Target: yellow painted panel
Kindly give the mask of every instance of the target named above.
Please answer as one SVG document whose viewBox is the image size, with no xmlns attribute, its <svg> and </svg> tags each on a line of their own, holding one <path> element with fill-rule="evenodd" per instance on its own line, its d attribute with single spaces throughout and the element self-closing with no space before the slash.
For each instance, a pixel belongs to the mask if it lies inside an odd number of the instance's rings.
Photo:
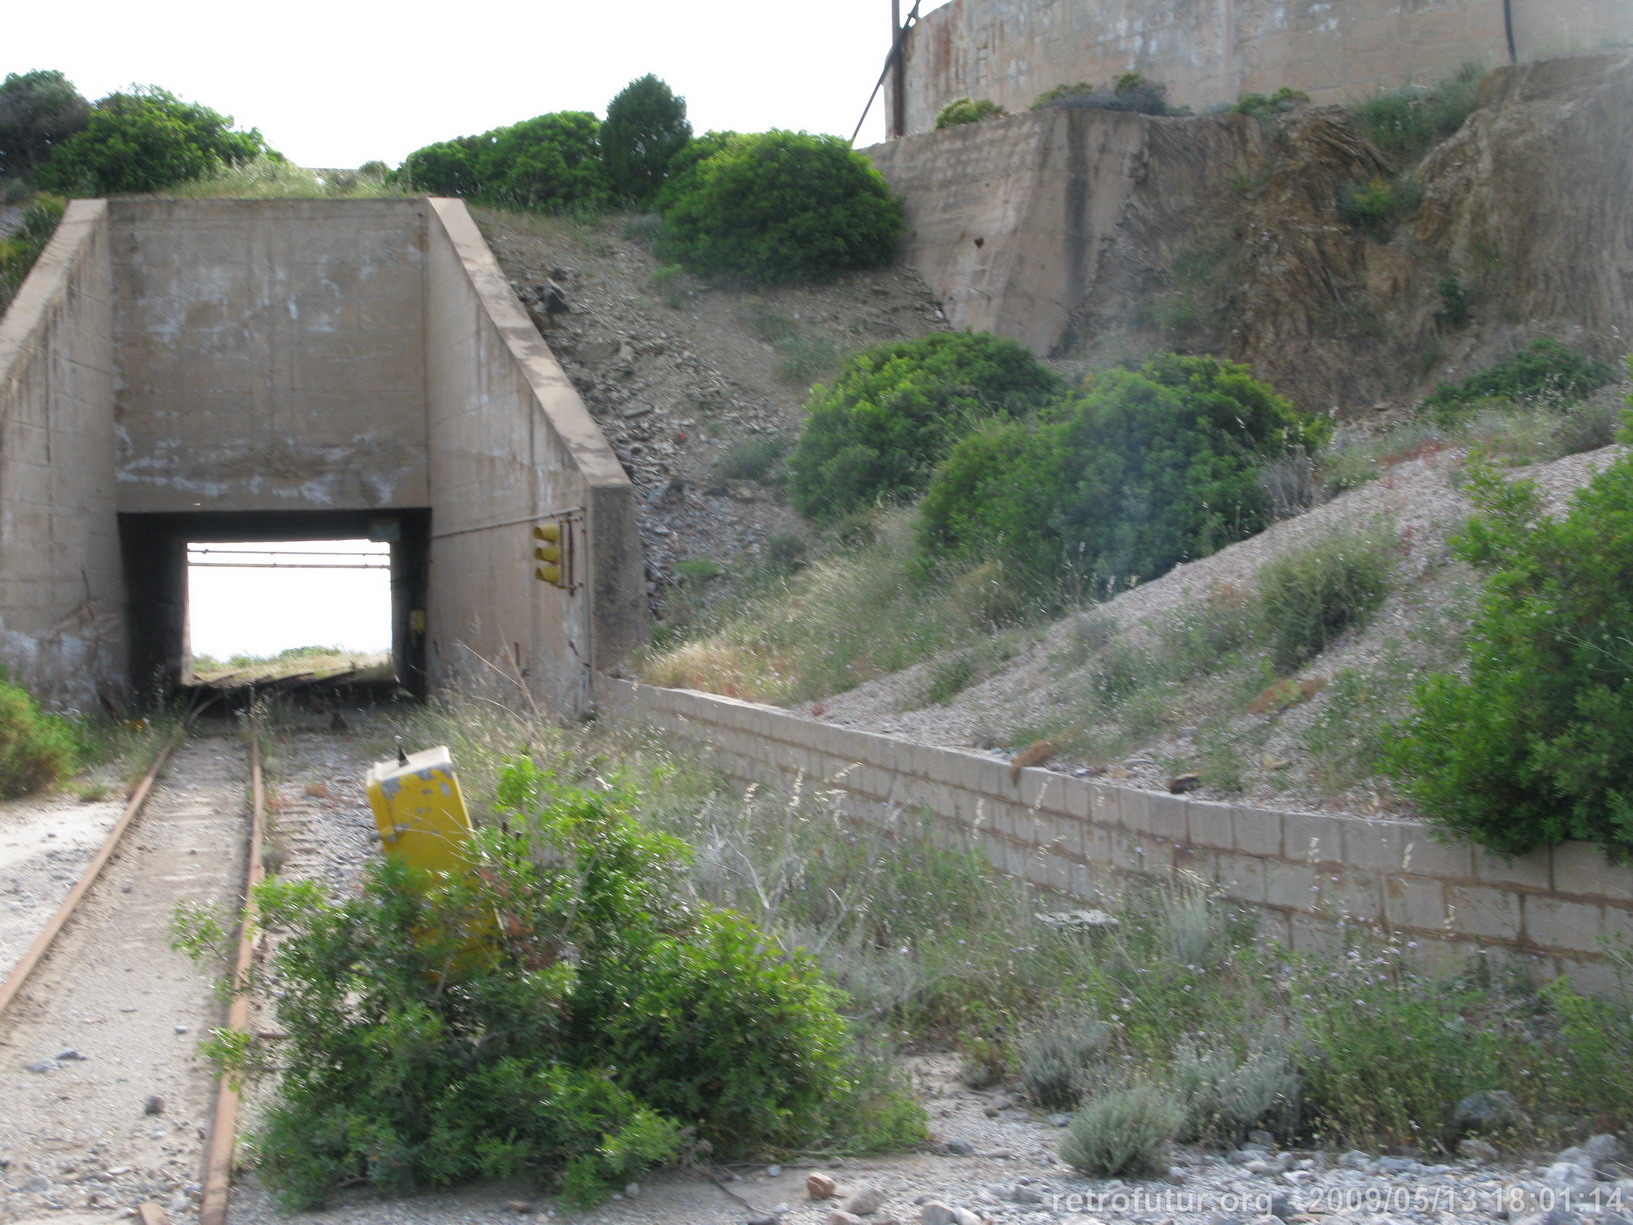
<svg viewBox="0 0 1633 1225">
<path fill-rule="evenodd" d="M 394 760 L 374 764 L 365 775 L 366 790 L 379 829 L 384 852 L 401 858 L 411 866 L 449 874 L 461 873 L 471 867 L 467 848 L 472 827 L 446 745 L 409 755 L 405 763 Z"/>
</svg>

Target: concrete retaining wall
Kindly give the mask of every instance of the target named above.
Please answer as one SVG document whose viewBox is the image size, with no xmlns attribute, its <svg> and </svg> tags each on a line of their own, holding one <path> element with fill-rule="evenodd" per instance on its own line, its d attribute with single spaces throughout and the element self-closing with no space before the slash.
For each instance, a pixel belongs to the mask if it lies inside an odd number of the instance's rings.
<svg viewBox="0 0 1633 1225">
<path fill-rule="evenodd" d="M 111 337 L 112 292 L 106 203 L 80 200 L 73 204 L 0 324 L 0 618 L 0 660 L 16 680 L 65 704 L 93 710 L 99 682 L 123 666 L 123 595 L 112 475 L 114 382 Z"/>
<path fill-rule="evenodd" d="M 603 679 L 599 701 L 610 713 L 656 727 L 736 780 L 787 788 L 796 777 L 837 794 L 851 818 L 884 826 L 892 809 L 923 806 L 949 838 L 972 839 L 1002 870 L 1074 899 L 1102 900 L 1130 882 L 1162 879 L 1182 870 L 1200 875 L 1260 917 L 1262 929 L 1300 949 L 1328 945 L 1342 922 L 1388 927 L 1435 959 L 1465 955 L 1482 946 L 1526 959 L 1542 974 L 1566 973 L 1587 990 L 1606 990 L 1613 984 L 1600 941 L 1633 938 L 1633 867 L 1612 865 L 1592 846 L 1572 842 L 1509 861 L 1461 843 L 1441 843 L 1421 822 L 1268 811 L 1127 788 L 1030 768 L 1013 784 L 1008 763 L 988 756 L 921 745 L 821 723 L 764 706 L 698 693 Z"/>
<path fill-rule="evenodd" d="M 1012 111 L 1024 111 L 1043 91 L 1083 80 L 1102 85 L 1131 70 L 1168 86 L 1170 101 L 1203 111 L 1232 103 L 1245 92 L 1271 93 L 1285 85 L 1305 91 L 1318 103 L 1346 103 L 1403 83 L 1432 84 L 1471 60 L 1492 68 L 1510 62 L 1504 5 L 1496 0 L 1240 0 L 1228 4 L 1173 0 L 956 0 L 928 14 L 908 35 L 903 132 L 930 131 L 939 110 L 958 96 L 990 98 Z M 1511 0 L 1515 57 L 1522 61 L 1595 50 L 1633 38 L 1633 0 Z"/>
<path fill-rule="evenodd" d="M 490 677 L 494 666 L 530 678 L 536 694 L 558 709 L 581 709 L 588 701 L 592 665 L 606 669 L 645 636 L 644 575 L 631 484 L 613 452 L 524 310 L 460 200 L 433 200 L 428 242 L 427 376 L 432 464 L 430 478 L 433 507 L 430 666 L 433 683 L 448 684 L 464 676 Z M 562 512 L 573 515 L 579 586 L 572 594 L 534 579 L 532 525 L 540 518 Z"/>
</svg>

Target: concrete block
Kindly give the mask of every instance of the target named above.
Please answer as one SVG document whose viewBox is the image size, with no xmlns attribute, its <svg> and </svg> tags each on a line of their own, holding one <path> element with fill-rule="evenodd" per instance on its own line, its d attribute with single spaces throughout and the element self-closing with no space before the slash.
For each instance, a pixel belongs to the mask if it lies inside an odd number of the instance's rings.
<svg viewBox="0 0 1633 1225">
<path fill-rule="evenodd" d="M 1123 828 L 1136 833 L 1143 833 L 1148 829 L 1151 793 L 1133 788 L 1121 788 L 1116 797 L 1116 823 Z"/>
<path fill-rule="evenodd" d="M 1155 837 L 1174 843 L 1184 843 L 1188 841 L 1189 811 L 1192 802 L 1178 796 L 1147 793 L 1144 830 Z"/>
<path fill-rule="evenodd" d="M 1445 888 L 1441 882 L 1412 877 L 1386 876 L 1383 882 L 1384 912 L 1386 922 L 1395 927 L 1413 929 L 1419 932 L 1446 931 L 1446 917 Z"/>
<path fill-rule="evenodd" d="M 1287 861 L 1323 865 L 1344 863 L 1343 832 L 1346 822 L 1345 818 L 1303 813 L 1288 813 L 1283 815 L 1283 854 Z"/>
<path fill-rule="evenodd" d="M 1317 870 L 1321 910 L 1326 918 L 1335 923 L 1378 924 L 1385 917 L 1380 877 L 1373 873 L 1328 866 Z"/>
<path fill-rule="evenodd" d="M 1500 941 L 1516 941 L 1521 937 L 1523 917 L 1520 896 L 1516 893 L 1492 886 L 1475 885 L 1471 886 L 1449 885 L 1445 891 L 1450 917 L 1450 930 L 1460 935 Z"/>
<path fill-rule="evenodd" d="M 1633 865 L 1610 862 L 1602 849 L 1592 844 L 1580 842 L 1566 842 L 1553 847 L 1551 852 L 1552 874 L 1552 888 L 1555 893 L 1633 903 Z"/>
<path fill-rule="evenodd" d="M 1282 813 L 1246 808 L 1231 808 L 1231 817 L 1235 850 L 1239 853 L 1250 854 L 1272 859 L 1281 858 L 1283 843 Z"/>
<path fill-rule="evenodd" d="M 1326 956 L 1336 955 L 1342 951 L 1344 940 L 1342 931 L 1326 919 L 1314 915 L 1295 913 L 1288 916 L 1287 925 L 1287 942 L 1295 952 Z"/>
<path fill-rule="evenodd" d="M 1529 945 L 1539 949 L 1564 951 L 1581 954 L 1598 953 L 1600 939 L 1605 930 L 1605 908 L 1602 904 L 1574 902 L 1533 894 L 1523 896 L 1524 937 Z"/>
<path fill-rule="evenodd" d="M 1187 823 L 1190 844 L 1195 848 L 1229 851 L 1236 849 L 1230 805 L 1197 802 L 1190 806 L 1187 815 Z"/>
<path fill-rule="evenodd" d="M 1021 770 L 1019 785 L 1019 800 L 1026 808 L 1046 808 L 1056 805 L 1061 790 L 1060 785 L 1065 776 L 1044 768 L 1034 767 Z"/>
<path fill-rule="evenodd" d="M 1267 884 L 1267 861 L 1256 857 L 1238 855 L 1232 852 L 1221 852 L 1216 855 L 1213 864 L 1213 881 L 1227 897 L 1254 907 L 1260 907 L 1265 903 Z"/>
<path fill-rule="evenodd" d="M 1473 877 L 1478 881 L 1495 884 L 1512 884 L 1543 891 L 1552 889 L 1551 855 L 1546 847 L 1512 859 L 1475 848 L 1471 852 Z"/>
<path fill-rule="evenodd" d="M 1082 779 L 1068 777 L 1063 779 L 1058 806 L 1061 811 L 1077 819 L 1088 819 L 1092 813 L 1093 797 L 1092 784 Z"/>
<path fill-rule="evenodd" d="M 1090 782 L 1084 784 L 1087 801 L 1087 817 L 1101 825 L 1120 823 L 1119 807 L 1122 789 L 1107 784 Z"/>
<path fill-rule="evenodd" d="M 1083 827 L 1081 836 L 1082 858 L 1091 864 L 1106 867 L 1112 866 L 1114 859 L 1112 845 L 1114 831 L 1106 826 L 1095 824 L 1088 824 Z"/>
<path fill-rule="evenodd" d="M 1267 864 L 1265 898 L 1267 905 L 1298 911 L 1315 913 L 1319 908 L 1321 899 L 1321 887 L 1317 871 L 1309 865 L 1293 865 L 1272 862 Z"/>
<path fill-rule="evenodd" d="M 928 747 L 923 755 L 923 768 L 927 776 L 935 781 L 950 784 L 957 784 L 961 781 L 959 771 L 964 758 L 969 755 L 961 751 L 934 747 Z"/>
</svg>

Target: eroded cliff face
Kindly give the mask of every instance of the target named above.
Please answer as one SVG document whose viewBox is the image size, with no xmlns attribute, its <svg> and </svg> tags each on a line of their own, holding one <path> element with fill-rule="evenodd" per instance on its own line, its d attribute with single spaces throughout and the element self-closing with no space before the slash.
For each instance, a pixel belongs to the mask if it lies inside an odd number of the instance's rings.
<svg viewBox="0 0 1633 1225">
<path fill-rule="evenodd" d="M 1167 119 L 1083 110 L 1048 110 L 915 137 L 869 151 L 908 206 L 907 252 L 958 324 L 1017 337 L 1043 352 L 1103 363 L 1164 347 L 1241 359 L 1308 409 L 1349 411 L 1412 397 L 1437 380 L 1495 359 L 1540 334 L 1554 335 L 1611 358 L 1633 346 L 1633 55 L 1562 59 L 1501 70 L 1486 80 L 1477 112 L 1417 167 L 1392 166 L 1339 108 L 1306 108 L 1265 123 L 1239 114 Z M 1419 201 L 1369 228 L 1340 217 L 1339 196 L 1354 183 Z M 1466 322 L 1447 303 L 1458 295 L 1468 304 Z"/>
</svg>

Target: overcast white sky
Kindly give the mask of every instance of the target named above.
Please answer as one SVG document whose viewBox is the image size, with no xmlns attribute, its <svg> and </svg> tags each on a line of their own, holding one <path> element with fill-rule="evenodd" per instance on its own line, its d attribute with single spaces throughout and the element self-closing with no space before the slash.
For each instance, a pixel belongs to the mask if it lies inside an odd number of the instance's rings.
<svg viewBox="0 0 1633 1225">
<path fill-rule="evenodd" d="M 270 145 L 301 165 L 348 168 L 376 158 L 395 165 L 413 148 L 559 110 L 603 112 L 607 102 L 632 79 L 654 72 L 686 99 L 694 129 L 762 130 L 777 127 L 850 136 L 881 70 L 890 38 L 890 0 L 831 0 L 800 6 L 781 0 L 713 0 L 690 4 L 651 0 L 606 4 L 549 0 L 488 0 L 475 4 L 393 5 L 345 0 L 209 0 L 84 0 L 71 6 L 36 3 L 9 5 L 0 49 L 5 73 L 59 68 L 92 100 L 134 82 L 158 85 L 260 129 Z M 858 145 L 883 139 L 882 102 L 876 101 Z M 925 14 L 945 0 L 923 0 Z"/>
</svg>

